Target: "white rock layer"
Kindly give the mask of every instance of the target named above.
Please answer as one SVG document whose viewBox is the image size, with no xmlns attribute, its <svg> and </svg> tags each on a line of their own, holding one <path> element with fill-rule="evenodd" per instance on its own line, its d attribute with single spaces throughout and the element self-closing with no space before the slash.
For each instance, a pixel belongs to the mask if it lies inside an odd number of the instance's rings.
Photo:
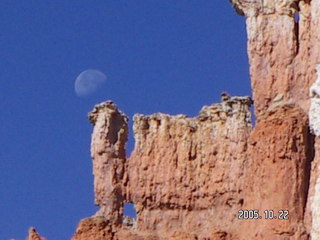
<svg viewBox="0 0 320 240">
<path fill-rule="evenodd" d="M 312 85 L 310 89 L 310 93 L 311 103 L 309 113 L 310 128 L 312 132 L 313 133 L 317 136 L 320 136 L 320 65 L 318 65 L 316 66 L 317 74 L 318 76 L 316 80 Z"/>
</svg>

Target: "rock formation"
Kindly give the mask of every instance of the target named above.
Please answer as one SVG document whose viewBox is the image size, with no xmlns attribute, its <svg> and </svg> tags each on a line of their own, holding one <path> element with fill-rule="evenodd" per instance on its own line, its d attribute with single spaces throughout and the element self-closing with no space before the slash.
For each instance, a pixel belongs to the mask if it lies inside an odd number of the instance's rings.
<svg viewBox="0 0 320 240">
<path fill-rule="evenodd" d="M 183 115 L 171 116 L 159 113 L 148 116 L 134 115 L 135 148 L 130 158 L 120 160 L 121 177 L 116 177 L 115 172 L 105 171 L 114 182 L 109 185 L 110 189 L 103 187 L 107 192 L 96 192 L 96 199 L 107 201 L 105 195 L 121 204 L 113 209 L 119 218 L 111 218 L 109 213 L 104 215 L 108 221 L 121 220 L 122 206 L 125 202 L 134 202 L 137 212 L 136 227 L 124 230 L 136 239 L 300 239 L 320 239 L 320 199 L 319 156 L 320 144 L 319 140 L 320 88 L 319 77 L 317 81 L 316 67 L 320 62 L 320 0 L 305 1 L 293 0 L 251 0 L 230 0 L 237 12 L 246 17 L 248 40 L 248 51 L 257 125 L 252 130 L 249 108 L 252 101 L 246 97 L 230 97 L 224 93 L 220 104 L 205 106 L 197 117 L 189 118 Z M 94 132 L 103 133 L 106 137 L 98 137 L 99 141 L 98 145 L 117 148 L 96 124 Z M 259 211 L 258 219 L 239 219 L 241 209 L 246 210 Z M 118 224 L 115 229 L 113 224 L 113 239 L 126 239 L 119 237 L 125 227 Z M 102 126 L 106 126 L 113 120 L 104 113 Z M 285 211 L 288 219 L 273 219 L 269 212 L 280 218 Z M 99 154 L 93 152 L 94 166 Z M 106 177 L 97 175 L 100 171 L 95 171 L 95 179 Z M 117 168 L 112 160 L 108 166 Z M 113 186 L 119 186 L 118 191 L 113 192 Z M 122 115 L 122 122 L 127 122 L 126 117 Z M 102 209 L 107 206 L 98 203 Z"/>
<path fill-rule="evenodd" d="M 286 206 L 290 213 L 290 219 L 283 227 L 278 225 L 279 221 L 268 222 L 264 225 L 258 224 L 249 231 L 262 239 L 280 239 L 281 235 L 293 239 L 306 239 L 308 234 L 313 239 L 320 239 L 319 203 L 316 199 L 320 199 L 318 187 L 319 165 L 319 139 L 308 131 L 310 121 L 311 132 L 316 133 L 317 117 L 314 113 L 318 112 L 317 107 L 317 83 L 313 84 L 317 78 L 316 73 L 317 66 L 320 62 L 320 0 L 283 0 L 279 1 L 267 0 L 262 1 L 230 0 L 238 13 L 246 17 L 248 40 L 248 53 L 250 61 L 250 70 L 257 122 L 257 126 L 250 137 L 249 153 L 252 166 L 247 169 L 253 173 L 246 176 L 255 179 L 255 185 L 249 192 L 248 207 L 264 208 L 269 207 Z M 272 184 L 276 184 L 278 189 L 272 188 Z M 265 178 L 270 175 L 269 184 Z M 278 120 L 273 118 L 278 115 Z M 248 221 L 245 225 L 251 225 Z"/>
<path fill-rule="evenodd" d="M 320 0 L 229 0 L 238 14 L 246 17 L 250 71 L 257 124 L 253 129 L 251 122 L 250 107 L 253 101 L 248 97 L 231 97 L 224 92 L 221 97 L 221 103 L 204 106 L 197 117 L 191 118 L 184 115 L 172 116 L 160 113 L 147 116 L 136 114 L 134 120 L 135 147 L 130 157 L 126 157 L 125 148 L 128 131 L 128 118 L 110 101 L 97 105 L 89 115 L 89 120 L 94 126 L 91 149 L 93 163 L 95 202 L 101 209 L 92 217 L 81 221 L 72 240 L 122 240 L 127 239 L 154 240 L 177 239 L 203 240 L 286 239 L 295 240 L 320 239 L 320 71 Z M 133 220 L 123 216 L 124 203 L 134 203 L 138 218 Z"/>
<path fill-rule="evenodd" d="M 198 117 L 189 118 L 183 115 L 171 116 L 159 113 L 148 116 L 134 115 L 134 125 L 135 147 L 131 156 L 127 161 L 127 177 L 125 185 L 126 191 L 126 200 L 135 204 L 137 215 L 137 223 L 138 229 L 162 233 L 176 232 L 189 233 L 201 238 L 210 237 L 216 231 L 229 233 L 238 224 L 237 211 L 243 204 L 244 173 L 247 160 L 247 140 L 252 128 L 250 111 L 251 99 L 247 97 L 233 97 L 221 103 L 203 107 Z"/>
<path fill-rule="evenodd" d="M 34 227 L 30 227 L 29 232 L 29 234 L 27 240 L 45 240 L 47 239 L 43 238 L 37 233 L 35 228 Z"/>
<path fill-rule="evenodd" d="M 94 184 L 95 200 L 95 204 L 101 207 L 99 212 L 95 215 L 106 217 L 111 223 L 118 224 L 122 224 L 123 206 L 122 202 L 124 195 L 122 185 L 124 174 L 124 170 L 126 158 L 125 147 L 128 135 L 128 119 L 122 112 L 118 110 L 115 104 L 111 100 L 103 103 L 96 105 L 94 109 L 89 116 L 89 120 L 94 126 L 91 145 L 91 154 L 93 161 Z"/>
<path fill-rule="evenodd" d="M 250 64 L 250 71 L 256 114 L 257 116 L 271 105 L 275 99 L 294 99 L 295 103 L 307 111 L 309 102 L 309 89 L 315 78 L 315 69 L 316 63 L 320 61 L 319 51 L 320 47 L 318 43 L 320 38 L 319 18 L 320 14 L 319 6 L 320 4 L 318 0 L 266 0 L 262 1 L 258 0 L 230 0 L 238 13 L 245 15 L 246 19 L 248 40 L 248 52 Z"/>
<path fill-rule="evenodd" d="M 93 218 L 83 220 L 80 224 L 74 239 L 91 239 L 92 233 L 98 232 L 96 236 L 109 236 L 104 239 L 129 239 L 128 237 L 146 239 L 186 239 L 209 238 L 213 236 L 236 236 L 238 222 L 237 218 L 238 210 L 243 204 L 243 195 L 246 164 L 248 159 L 247 152 L 247 140 L 252 129 L 250 107 L 253 101 L 248 97 L 224 97 L 221 103 L 203 107 L 198 117 L 189 118 L 184 115 L 171 116 L 159 113 L 148 116 L 138 114 L 134 115 L 134 127 L 135 147 L 131 157 L 125 159 L 124 148 L 127 137 L 127 117 L 110 101 L 97 105 L 89 115 L 89 119 L 94 125 L 91 149 L 94 167 L 96 204 L 102 207 Z M 123 205 L 126 201 L 134 203 L 137 213 L 136 224 L 124 224 L 123 211 Z M 122 234 L 127 237 L 121 238 Z"/>
<path fill-rule="evenodd" d="M 314 147 L 315 151 L 315 155 L 312 166 L 311 172 L 311 176 L 309 192 L 309 201 L 308 201 L 306 218 L 308 227 L 311 233 L 312 239 L 320 239 L 320 177 L 320 169 L 319 171 L 320 163 L 320 141 L 319 128 L 320 98 L 319 92 L 320 88 L 319 84 L 320 82 L 320 72 L 319 65 L 317 65 L 317 78 L 313 85 L 311 86 L 310 91 L 311 104 L 309 112 L 309 116 L 310 126 L 312 131 L 315 135 L 315 142 Z"/>
</svg>

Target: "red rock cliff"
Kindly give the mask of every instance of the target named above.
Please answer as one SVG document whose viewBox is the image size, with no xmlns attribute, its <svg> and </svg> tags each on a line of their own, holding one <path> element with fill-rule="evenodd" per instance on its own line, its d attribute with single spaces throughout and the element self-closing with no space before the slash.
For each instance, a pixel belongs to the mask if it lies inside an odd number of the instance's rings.
<svg viewBox="0 0 320 240">
<path fill-rule="evenodd" d="M 250 70 L 255 106 L 255 110 L 258 123 L 250 138 L 249 152 L 251 164 L 248 177 L 254 179 L 256 184 L 251 188 L 245 188 L 248 192 L 248 207 L 267 208 L 286 207 L 290 210 L 290 221 L 281 223 L 278 221 L 268 222 L 264 225 L 258 224 L 256 228 L 248 222 L 245 224 L 257 229 L 249 231 L 255 233 L 257 238 L 270 239 L 277 239 L 278 235 L 285 236 L 289 239 L 306 239 L 308 235 L 313 239 L 320 239 L 319 194 L 318 180 L 319 172 L 319 133 L 317 129 L 319 125 L 318 117 L 320 108 L 318 104 L 320 95 L 318 96 L 319 84 L 314 83 L 317 78 L 316 70 L 320 60 L 320 1 L 283 0 L 276 1 L 270 0 L 258 1 L 230 0 L 238 13 L 246 17 L 248 37 L 248 53 L 250 61 Z"/>
<path fill-rule="evenodd" d="M 158 237 L 173 232 L 188 233 L 198 237 L 207 238 L 219 233 L 226 235 L 232 235 L 238 223 L 237 216 L 237 211 L 243 204 L 243 195 L 245 170 L 247 162 L 247 140 L 252 128 L 249 108 L 251 104 L 251 99 L 247 97 L 233 97 L 218 104 L 203 107 L 198 117 L 188 118 L 183 115 L 171 116 L 164 114 L 154 114 L 149 116 L 135 115 L 134 120 L 134 132 L 136 143 L 135 148 L 127 163 L 126 200 L 135 204 L 138 215 L 137 220 L 137 229 L 155 232 Z"/>
<path fill-rule="evenodd" d="M 130 158 L 126 159 L 124 153 L 124 147 L 127 136 L 127 117 L 110 101 L 97 105 L 89 115 L 89 119 L 94 125 L 91 148 L 93 160 L 95 181 L 95 196 L 96 202 L 101 208 L 93 218 L 82 221 L 79 227 L 74 239 L 91 239 L 95 232 L 104 239 L 135 239 L 139 237 L 143 239 L 183 239 L 212 238 L 216 236 L 232 237 L 239 235 L 237 214 L 244 201 L 243 195 L 246 164 L 248 160 L 247 149 L 248 145 L 247 140 L 252 130 L 250 108 L 252 101 L 249 97 L 230 97 L 225 94 L 221 103 L 203 107 L 198 117 L 190 118 L 183 115 L 171 116 L 159 113 L 148 116 L 134 115 L 134 124 L 135 148 Z M 126 201 L 134 203 L 137 213 L 137 219 L 129 227 L 123 217 L 123 205 Z"/>
</svg>

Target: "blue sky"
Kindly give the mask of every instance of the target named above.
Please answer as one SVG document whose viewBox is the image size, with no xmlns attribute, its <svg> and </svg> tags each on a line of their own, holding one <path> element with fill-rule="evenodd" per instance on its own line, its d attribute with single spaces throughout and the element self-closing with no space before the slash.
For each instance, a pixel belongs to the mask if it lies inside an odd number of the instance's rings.
<svg viewBox="0 0 320 240">
<path fill-rule="evenodd" d="M 227 0 L 220 1 L 188 0 L 137 0 L 133 1 L 115 0 L 72 0 L 68 1 L 28 0 L 0 0 L 0 44 L 1 48 L 0 61 L 0 90 L 0 134 L 1 138 L 0 153 L 0 239 L 25 239 L 29 226 L 35 226 L 39 232 L 50 240 L 70 239 L 80 219 L 93 215 L 97 209 L 93 203 L 93 187 L 92 164 L 89 151 L 92 127 L 86 119 L 87 114 L 95 104 L 111 98 L 131 119 L 134 113 L 150 114 L 156 112 L 164 112 L 172 114 L 183 113 L 194 117 L 203 105 L 219 101 L 221 92 L 226 91 L 233 95 L 251 95 L 246 47 L 245 19 L 236 14 Z M 107 81 L 100 90 L 87 97 L 78 97 L 74 91 L 74 82 L 77 76 L 86 69 L 98 69 L 107 75 Z M 133 147 L 132 132 L 130 128 L 130 139 L 128 145 L 128 155 Z"/>
</svg>

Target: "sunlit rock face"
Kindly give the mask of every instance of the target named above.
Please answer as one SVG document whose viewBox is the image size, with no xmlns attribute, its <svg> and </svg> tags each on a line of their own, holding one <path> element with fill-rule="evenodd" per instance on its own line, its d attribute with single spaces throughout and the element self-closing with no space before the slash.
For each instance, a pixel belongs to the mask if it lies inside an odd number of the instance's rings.
<svg viewBox="0 0 320 240">
<path fill-rule="evenodd" d="M 237 236 L 237 228 L 238 224 L 237 213 L 243 203 L 243 191 L 245 171 L 247 162 L 247 140 L 252 129 L 251 116 L 249 109 L 252 102 L 249 97 L 232 97 L 220 103 L 208 106 L 204 106 L 197 117 L 189 118 L 184 115 L 171 116 L 159 113 L 147 116 L 138 114 L 134 116 L 134 124 L 135 148 L 127 163 L 127 200 L 135 204 L 138 215 L 137 220 L 138 228 L 145 231 L 165 232 L 170 233 L 178 232 L 194 234 L 200 238 L 211 237 L 217 232 L 224 232 L 230 235 Z M 224 221 L 217 221 L 217 219 L 224 219 Z"/>
<path fill-rule="evenodd" d="M 107 101 L 95 106 L 93 110 L 89 115 L 89 120 L 94 126 L 91 144 L 91 156 L 93 160 L 94 187 L 95 197 L 95 204 L 100 206 L 100 210 L 96 213 L 96 216 L 103 216 L 115 224 L 122 224 L 123 204 L 122 180 L 125 172 L 125 163 L 126 159 L 125 146 L 128 136 L 128 119 L 117 107 L 112 101 Z"/>
<path fill-rule="evenodd" d="M 287 146 L 292 141 L 282 142 L 286 136 L 280 137 L 282 130 L 277 133 L 277 139 L 272 131 L 266 133 L 267 126 L 273 124 L 270 120 L 270 113 L 279 117 L 284 110 L 282 106 L 291 106 L 299 116 L 300 126 L 303 130 L 302 136 L 292 129 L 293 125 L 288 122 L 281 129 L 287 129 L 286 135 L 294 139 L 299 135 L 298 139 L 306 139 L 299 148 L 307 153 L 295 160 L 296 168 L 301 172 L 297 175 L 292 174 L 293 170 L 289 171 L 290 167 L 278 167 L 282 171 L 277 174 L 276 185 L 288 183 L 302 190 L 287 200 L 300 196 L 300 201 L 296 200 L 291 206 L 295 208 L 296 217 L 293 224 L 287 226 L 287 222 L 282 230 L 277 230 L 280 236 L 286 236 L 286 231 L 291 239 L 303 239 L 308 235 L 313 239 L 320 239 L 319 205 L 317 199 L 319 199 L 319 169 L 320 159 L 319 155 L 320 145 L 318 137 L 319 133 L 318 127 L 318 78 L 315 70 L 320 62 L 320 0 L 306 1 L 264 1 L 230 0 L 238 13 L 246 17 L 248 40 L 248 52 L 250 64 L 250 70 L 257 122 L 257 126 L 252 135 L 252 139 L 263 132 L 263 139 L 255 141 L 256 145 L 249 148 L 252 162 L 254 158 L 258 159 L 253 164 L 249 171 L 257 170 L 255 175 L 257 184 L 253 186 L 261 187 L 263 177 L 275 166 L 279 164 L 277 160 L 273 160 L 269 168 L 266 161 L 262 162 L 263 152 L 267 153 L 268 159 L 277 151 L 277 146 L 282 145 L 286 155 L 290 156 L 293 149 Z M 266 237 L 265 229 L 277 229 L 277 225 L 266 224 L 262 227 L 258 225 L 249 232 L 255 232 L 263 239 L 277 239 L 273 235 Z M 249 205 L 254 206 L 254 202 L 259 201 L 270 206 L 276 205 L 270 197 L 269 201 L 266 193 L 264 199 L 253 193 L 257 200 L 249 200 Z M 291 116 L 292 112 L 287 109 L 280 122 L 299 118 Z M 300 176 L 299 179 L 286 179 L 285 173 L 294 176 Z M 279 202 L 284 199 L 285 194 L 282 196 L 271 194 Z M 270 194 L 271 190 L 267 187 L 264 191 Z M 258 143 L 264 144 L 257 149 Z M 257 174 L 258 169 L 264 173 Z M 291 163 L 294 157 L 290 157 Z M 290 208 L 290 200 L 287 204 Z"/>
<path fill-rule="evenodd" d="M 316 155 L 313 167 L 313 177 L 311 181 L 313 188 L 310 193 L 310 197 L 309 206 L 310 207 L 312 224 L 311 231 L 311 235 L 314 240 L 320 238 L 320 178 L 319 163 L 320 155 L 319 157 L 320 149 L 320 143 L 319 139 L 320 135 L 320 65 L 317 65 L 316 69 L 317 71 L 317 79 L 313 84 L 310 89 L 310 96 L 311 102 L 310 106 L 309 115 L 310 127 L 312 132 L 316 137 L 316 142 L 315 146 L 316 150 Z"/>
<path fill-rule="evenodd" d="M 320 136 L 320 65 L 317 65 L 317 78 L 315 82 L 313 84 L 310 89 L 310 95 L 311 103 L 309 112 L 309 116 L 310 126 L 313 133 L 318 137 Z"/>
<path fill-rule="evenodd" d="M 251 82 L 255 104 L 255 112 L 257 116 L 267 110 L 272 103 L 273 99 L 280 94 L 286 99 L 293 99 L 298 104 L 307 112 L 309 105 L 309 89 L 315 78 L 315 64 L 320 61 L 319 53 L 320 47 L 318 43 L 320 34 L 319 25 L 319 0 L 310 1 L 288 0 L 230 0 L 238 13 L 245 16 L 246 20 L 248 41 L 248 52 L 250 67 Z"/>
<path fill-rule="evenodd" d="M 125 158 L 124 149 L 127 138 L 127 117 L 110 101 L 96 105 L 94 109 L 89 115 L 89 119 L 94 125 L 91 148 L 91 154 L 93 159 L 95 195 L 96 203 L 101 208 L 92 219 L 83 220 L 80 224 L 74 239 L 83 239 L 92 235 L 92 229 L 101 229 L 107 236 L 109 232 L 114 232 L 119 236 L 126 236 L 125 240 L 136 235 L 142 236 L 145 234 L 156 239 L 180 239 L 211 238 L 215 236 L 239 236 L 237 213 L 243 204 L 244 183 L 247 160 L 247 140 L 252 129 L 250 107 L 253 101 L 248 97 L 234 97 L 224 96 L 222 103 L 202 107 L 198 117 L 190 118 L 184 115 L 171 116 L 166 114 L 159 113 L 147 116 L 136 114 L 134 118 L 134 125 L 135 149 L 129 158 Z M 132 226 L 127 224 L 123 215 L 123 205 L 126 201 L 134 203 L 137 214 L 137 218 Z M 124 219 L 123 225 L 118 223 Z"/>
<path fill-rule="evenodd" d="M 308 115 L 295 103 L 285 101 L 279 97 L 272 107 L 260 117 L 255 130 L 252 130 L 250 107 L 253 103 L 250 97 L 233 97 L 223 94 L 221 103 L 204 106 L 197 117 L 191 118 L 184 115 L 172 116 L 160 113 L 147 116 L 135 114 L 133 127 L 135 140 L 135 147 L 130 157 L 126 157 L 124 152 L 127 139 L 127 117 L 110 101 L 98 104 L 89 115 L 89 121 L 95 125 L 92 136 L 91 154 L 93 159 L 95 195 L 96 203 L 101 208 L 94 217 L 81 221 L 73 239 L 121 239 L 249 239 L 282 239 L 290 236 L 290 239 L 307 239 L 309 235 L 303 221 L 309 184 L 310 170 L 310 160 L 313 156 L 309 128 Z M 260 216 L 264 218 L 264 210 L 272 209 L 277 215 L 279 210 L 287 210 L 290 214 L 289 220 L 280 220 L 258 219 L 259 224 L 251 220 L 239 220 L 240 209 L 258 209 Z M 123 205 L 127 202 L 133 203 L 137 212 L 137 218 L 130 225 L 123 215 Z"/>
</svg>

